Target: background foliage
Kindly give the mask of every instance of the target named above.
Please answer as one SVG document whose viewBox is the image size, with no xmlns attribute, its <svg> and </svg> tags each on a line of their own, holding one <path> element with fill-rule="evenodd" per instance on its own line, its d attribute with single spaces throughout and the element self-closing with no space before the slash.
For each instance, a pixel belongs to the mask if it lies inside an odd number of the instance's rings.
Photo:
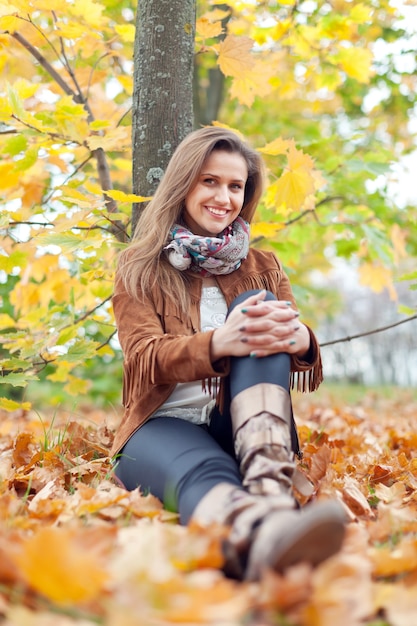
<svg viewBox="0 0 417 626">
<path fill-rule="evenodd" d="M 403 279 L 416 285 L 416 206 L 398 201 L 391 191 L 403 157 L 414 150 L 413 120 L 416 98 L 415 34 L 389 0 L 280 2 L 232 0 L 226 4 L 199 1 L 196 43 L 196 123 L 220 123 L 239 130 L 264 155 L 269 171 L 269 185 L 252 231 L 253 245 L 274 249 L 283 260 L 310 324 L 338 310 L 334 292 L 315 286 L 314 274 L 328 271 L 338 258 L 357 266 L 362 283 L 377 292 L 387 290 L 393 300 L 397 298 L 396 281 Z M 45 0 L 0 2 L 0 233 L 0 362 L 3 388 L 0 407 L 11 412 L 21 403 L 27 409 L 36 398 L 36 381 L 40 379 L 55 403 L 67 395 L 94 394 L 95 401 L 119 401 L 120 361 L 110 303 L 117 252 L 128 238 L 132 202 L 142 200 L 131 193 L 131 100 L 135 5 L 131 1 L 55 0 L 53 11 Z M 217 117 L 207 117 L 217 74 Z M 414 311 L 399 304 L 401 313 L 410 314 Z"/>
</svg>

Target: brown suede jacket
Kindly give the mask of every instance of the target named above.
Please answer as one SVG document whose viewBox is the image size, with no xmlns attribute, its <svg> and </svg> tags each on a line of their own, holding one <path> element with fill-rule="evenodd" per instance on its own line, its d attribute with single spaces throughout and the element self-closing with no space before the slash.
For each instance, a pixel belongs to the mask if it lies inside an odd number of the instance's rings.
<svg viewBox="0 0 417 626">
<path fill-rule="evenodd" d="M 113 305 L 119 339 L 124 357 L 123 402 L 125 411 L 120 425 L 116 433 L 111 453 L 116 455 L 135 431 L 165 402 L 179 382 L 201 380 L 203 385 L 213 378 L 220 377 L 221 381 L 217 402 L 221 406 L 224 399 L 224 378 L 229 374 L 229 358 L 223 358 L 212 364 L 210 357 L 210 344 L 213 331 L 200 332 L 200 304 L 202 281 L 198 275 L 193 275 L 190 288 L 191 303 L 189 315 L 185 316 L 170 303 L 166 302 L 157 288 L 145 296 L 144 302 L 136 300 L 127 294 L 121 280 L 116 278 Z M 248 256 L 243 262 L 239 269 L 230 274 L 217 276 L 217 282 L 228 305 L 244 290 L 268 288 L 278 299 L 295 303 L 289 280 L 274 253 L 250 249 Z M 311 339 L 310 350 L 305 360 L 292 356 L 292 386 L 302 391 L 312 391 L 317 388 L 322 380 L 322 369 L 319 345 L 313 332 L 309 328 Z"/>
</svg>

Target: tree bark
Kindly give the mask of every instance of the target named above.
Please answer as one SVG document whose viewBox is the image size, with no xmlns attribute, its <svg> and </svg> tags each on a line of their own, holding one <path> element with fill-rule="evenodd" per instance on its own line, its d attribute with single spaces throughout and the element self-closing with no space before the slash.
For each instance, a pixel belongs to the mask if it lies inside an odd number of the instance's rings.
<svg viewBox="0 0 417 626">
<path fill-rule="evenodd" d="M 133 165 L 132 170 L 134 193 L 144 196 L 152 196 L 162 177 L 168 162 L 177 145 L 193 129 L 193 98 L 192 93 L 196 5 L 196 0 L 138 0 L 136 33 L 134 53 L 133 127 L 132 134 Z M 133 206 L 132 215 L 132 233 L 144 204 L 140 203 Z"/>
</svg>

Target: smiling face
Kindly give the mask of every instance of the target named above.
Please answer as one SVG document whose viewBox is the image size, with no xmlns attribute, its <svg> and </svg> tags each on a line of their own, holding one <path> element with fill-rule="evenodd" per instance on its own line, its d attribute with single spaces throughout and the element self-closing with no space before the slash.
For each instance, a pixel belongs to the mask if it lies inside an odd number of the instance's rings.
<svg viewBox="0 0 417 626">
<path fill-rule="evenodd" d="M 238 153 L 221 150 L 215 150 L 207 158 L 202 168 L 196 184 L 187 195 L 185 199 L 185 207 L 183 218 L 187 226 L 194 234 L 202 236 L 216 236 L 234 221 L 243 207 L 245 186 L 248 175 L 248 170 L 245 159 Z"/>
</svg>

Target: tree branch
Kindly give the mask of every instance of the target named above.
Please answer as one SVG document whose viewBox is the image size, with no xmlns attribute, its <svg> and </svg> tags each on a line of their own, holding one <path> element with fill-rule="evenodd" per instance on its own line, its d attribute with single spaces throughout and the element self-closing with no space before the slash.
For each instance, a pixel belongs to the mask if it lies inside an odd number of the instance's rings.
<svg viewBox="0 0 417 626">
<path fill-rule="evenodd" d="M 344 342 L 348 342 L 355 339 L 385 331 L 400 325 L 411 321 L 417 319 L 417 314 L 416 314 L 405 319 L 386 326 L 377 328 L 366 332 L 326 342 L 320 344 L 321 347 L 325 347 L 331 345 Z"/>
<path fill-rule="evenodd" d="M 102 306 L 107 302 L 111 300 L 112 296 L 112 295 L 106 298 L 102 301 L 96 306 L 88 311 L 84 314 L 78 318 L 71 324 L 62 328 L 64 328 L 81 323 L 83 321 L 91 315 L 98 309 Z"/>
<path fill-rule="evenodd" d="M 93 121 L 94 117 L 88 102 L 81 92 L 76 93 L 60 75 L 49 62 L 33 45 L 17 32 L 7 33 L 21 44 L 39 63 L 57 83 L 67 95 L 70 95 L 75 103 L 83 105 L 87 113 L 89 122 Z M 104 192 L 113 188 L 106 156 L 102 148 L 98 148 L 92 152 L 97 162 L 98 177 L 102 188 Z M 109 228 L 113 235 L 120 241 L 126 241 L 127 237 L 124 227 L 116 222 Z M 104 193 L 103 195 L 106 204 L 106 208 L 109 213 L 116 213 L 118 208 L 115 201 Z M 65 66 L 75 84 L 78 85 L 72 70 L 68 70 L 69 63 L 64 55 Z"/>
<path fill-rule="evenodd" d="M 48 61 L 33 45 L 17 32 L 8 33 L 25 48 L 33 56 L 52 78 L 53 78 L 66 94 L 71 96 L 76 103 L 82 103 L 79 99 L 79 97 L 71 88 L 67 83 Z"/>
</svg>

